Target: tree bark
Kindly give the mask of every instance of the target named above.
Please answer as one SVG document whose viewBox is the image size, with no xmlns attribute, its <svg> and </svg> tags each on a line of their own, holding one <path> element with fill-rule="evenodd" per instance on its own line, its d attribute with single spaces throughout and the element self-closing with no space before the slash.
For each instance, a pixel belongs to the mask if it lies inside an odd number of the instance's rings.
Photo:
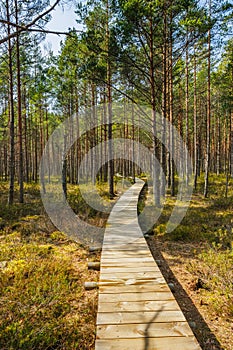
<svg viewBox="0 0 233 350">
<path fill-rule="evenodd" d="M 156 95 L 155 78 L 154 55 L 154 42 L 153 31 L 154 27 L 153 23 L 153 19 L 151 16 L 150 21 L 149 46 L 149 50 L 150 72 L 150 84 L 151 100 L 151 104 L 152 112 L 151 110 L 152 118 L 152 124 L 153 142 L 154 156 L 158 161 L 158 163 L 160 159 L 159 154 L 159 148 L 157 136 L 157 129 L 156 106 Z M 153 188 L 155 205 L 159 207 L 160 207 L 161 202 L 160 201 L 160 177 L 159 179 L 160 172 L 156 164 L 152 164 L 153 170 Z"/>
<path fill-rule="evenodd" d="M 175 196 L 175 161 L 174 163 L 175 152 L 174 133 L 173 129 L 174 117 L 173 112 L 174 114 L 173 108 L 174 110 L 173 101 L 173 40 L 172 25 L 173 19 L 171 13 L 170 20 L 170 34 L 169 53 L 170 57 L 169 58 L 169 109 L 170 129 L 170 145 L 171 149 L 170 156 L 170 178 L 171 192 L 171 196 Z"/>
<path fill-rule="evenodd" d="M 18 170 L 19 192 L 19 202 L 22 203 L 24 202 L 24 171 L 23 160 L 24 162 L 23 155 L 23 142 L 22 137 L 23 139 L 22 130 L 22 110 L 21 89 L 21 72 L 20 53 L 19 32 L 17 27 L 16 44 L 16 51 L 17 73 L 17 95 L 18 101 L 17 105 L 18 117 L 18 134 L 19 156 Z M 18 4 L 17 0 L 15 0 L 16 23 L 18 26 Z"/>
<path fill-rule="evenodd" d="M 14 84 L 13 79 L 12 55 L 12 48 L 11 39 L 10 35 L 11 35 L 10 25 L 8 23 L 7 27 L 8 37 L 8 55 L 9 77 L 9 96 L 10 130 L 10 143 L 9 176 L 9 183 L 8 204 L 12 206 L 14 199 L 14 188 L 15 168 L 15 135 L 14 126 L 15 122 L 14 107 L 13 84 Z M 6 0 L 6 5 L 7 19 L 10 23 L 9 3 L 9 2 L 10 1 Z"/>
<path fill-rule="evenodd" d="M 194 108 L 193 112 L 194 122 L 194 141 L 193 139 L 194 145 L 194 188 L 196 191 L 197 186 L 198 170 L 198 157 L 197 138 L 197 66 L 196 55 L 195 46 L 194 48 Z"/>
<path fill-rule="evenodd" d="M 108 165 L 109 163 L 108 172 L 109 194 L 110 199 L 114 199 L 114 165 L 113 156 L 112 135 L 112 97 L 111 83 L 112 75 L 111 69 L 110 54 L 110 38 L 109 21 L 110 13 L 109 5 L 109 1 L 107 0 L 106 5 L 106 35 L 107 57 L 107 100 L 108 122 Z"/>
<path fill-rule="evenodd" d="M 187 45 L 186 49 L 185 66 L 186 83 L 185 84 L 185 141 L 186 145 L 185 156 L 185 177 L 186 185 L 188 185 L 189 181 L 189 173 L 188 162 L 188 158 L 189 140 L 189 59 L 188 38 L 188 34 L 187 36 L 187 41 L 186 45 Z"/>
<path fill-rule="evenodd" d="M 205 173 L 204 192 L 204 197 L 206 198 L 208 197 L 209 185 L 209 177 L 210 157 L 210 147 L 211 117 L 211 79 L 210 75 L 211 67 L 211 31 L 209 28 L 208 35 L 208 54 L 207 58 L 208 62 L 208 67 L 207 88 L 207 110 L 206 131 L 206 148 L 205 169 Z M 211 9 L 211 1 L 209 5 Z"/>
</svg>

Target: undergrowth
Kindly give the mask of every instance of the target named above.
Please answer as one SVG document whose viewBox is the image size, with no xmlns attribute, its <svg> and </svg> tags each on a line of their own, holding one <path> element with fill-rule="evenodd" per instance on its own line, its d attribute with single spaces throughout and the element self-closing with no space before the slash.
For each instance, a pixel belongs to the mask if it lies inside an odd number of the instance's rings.
<svg viewBox="0 0 233 350">
<path fill-rule="evenodd" d="M 204 304 L 206 304 L 222 317 L 231 319 L 233 315 L 233 251 L 228 249 L 224 250 L 221 244 L 214 244 L 205 248 L 202 252 L 197 255 L 196 259 L 188 264 L 187 269 L 196 276 L 197 280 L 204 282 L 204 288 L 200 288 L 200 291 Z"/>
<path fill-rule="evenodd" d="M 85 247 L 73 241 L 63 233 L 56 230 L 44 212 L 39 195 L 39 186 L 35 184 L 26 186 L 25 204 L 19 204 L 16 200 L 14 205 L 10 207 L 6 205 L 7 197 L 7 184 L 0 184 L 1 199 L 0 204 L 1 215 L 0 222 L 0 350 L 62 349 L 81 350 L 94 348 L 97 295 L 97 291 L 85 292 L 83 285 L 86 280 L 98 281 L 98 272 L 88 271 L 86 261 L 90 258 Z M 86 215 L 86 206 L 80 204 L 79 209 L 81 215 Z M 104 221 L 99 223 L 98 214 L 95 220 L 96 224 L 104 225 Z M 75 199 L 81 200 L 81 196 Z"/>
<path fill-rule="evenodd" d="M 202 295 L 204 303 L 208 304 L 211 309 L 218 315 L 231 319 L 233 316 L 233 218 L 233 180 L 231 179 L 228 189 L 228 198 L 225 197 L 225 191 L 226 183 L 225 176 L 210 175 L 210 181 L 209 196 L 206 200 L 201 193 L 204 181 L 203 176 L 199 179 L 197 191 L 193 193 L 192 199 L 186 214 L 179 226 L 173 231 L 169 233 L 166 230 L 166 224 L 168 221 L 175 204 L 175 200 L 170 197 L 167 198 L 162 213 L 154 230 L 155 238 L 164 242 L 169 241 L 171 245 L 173 241 L 185 244 L 194 243 L 200 247 L 194 254 L 194 261 L 190 255 L 190 264 L 187 265 L 188 270 L 195 276 L 196 281 L 201 280 L 204 287 L 199 290 Z"/>
</svg>

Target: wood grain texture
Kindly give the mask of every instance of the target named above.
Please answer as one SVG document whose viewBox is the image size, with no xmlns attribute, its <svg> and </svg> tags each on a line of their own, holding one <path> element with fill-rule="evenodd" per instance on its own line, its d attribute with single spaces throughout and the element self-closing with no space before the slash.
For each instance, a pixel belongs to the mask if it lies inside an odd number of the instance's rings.
<svg viewBox="0 0 233 350">
<path fill-rule="evenodd" d="M 97 326 L 97 331 L 99 339 L 120 339 L 118 338 L 128 339 L 148 337 L 156 338 L 171 337 L 185 337 L 193 335 L 192 331 L 187 323 L 187 322 L 169 322 L 165 323 L 136 324 L 110 325 L 105 325 Z"/>
<path fill-rule="evenodd" d="M 123 312 L 147 311 L 159 311 L 162 309 L 161 308 L 166 311 L 169 310 L 174 310 L 179 311 L 180 309 L 176 301 L 175 300 L 171 300 L 165 301 L 161 300 L 153 301 L 144 300 L 142 301 L 129 301 L 107 302 L 101 302 L 99 306 L 99 312 L 116 312 L 120 310 Z"/>
<path fill-rule="evenodd" d="M 161 273 L 157 265 L 155 267 L 155 264 L 151 264 L 148 266 L 143 264 L 143 266 L 140 265 L 140 269 L 133 264 L 133 266 L 126 266 L 122 265 L 116 266 L 106 266 L 102 265 L 101 268 L 101 274 L 110 273 L 115 273 L 119 272 L 132 274 L 136 272 L 144 273 L 150 271 L 148 272 L 153 272 L 155 271 Z"/>
<path fill-rule="evenodd" d="M 104 280 L 113 276 L 115 277 L 113 278 L 130 279 L 134 278 L 137 279 L 155 279 L 159 277 L 161 277 L 161 273 L 159 270 L 151 271 L 141 271 L 119 272 L 114 272 L 109 269 L 111 271 L 102 271 L 101 276 L 101 280 Z"/>
<path fill-rule="evenodd" d="M 152 284 L 148 284 L 128 285 L 110 285 L 112 284 L 104 285 L 100 285 L 99 288 L 100 293 L 106 293 L 110 294 L 121 293 L 135 293 L 154 292 L 162 292 L 160 291 L 170 292 L 170 290 L 167 284 L 161 284 L 153 283 L 155 284 L 150 283 Z"/>
<path fill-rule="evenodd" d="M 107 302 L 112 303 L 110 302 L 130 301 L 134 302 L 139 301 L 164 301 L 175 300 L 175 299 L 173 295 L 170 291 L 168 292 L 154 292 L 134 293 L 126 293 L 116 294 L 118 293 L 113 294 L 99 293 L 99 305 L 103 302 Z"/>
<path fill-rule="evenodd" d="M 97 340 L 95 350 L 199 350 L 201 349 L 195 337 L 172 337 L 156 338 L 122 339 Z"/>
<path fill-rule="evenodd" d="M 144 311 L 122 312 L 123 311 L 115 312 L 98 312 L 97 319 L 97 325 L 106 324 L 104 325 L 113 324 L 125 324 L 148 323 L 148 324 L 156 322 L 174 322 L 185 321 L 184 315 L 181 310 L 167 311 L 163 309 L 163 305 L 156 311 Z"/>
</svg>

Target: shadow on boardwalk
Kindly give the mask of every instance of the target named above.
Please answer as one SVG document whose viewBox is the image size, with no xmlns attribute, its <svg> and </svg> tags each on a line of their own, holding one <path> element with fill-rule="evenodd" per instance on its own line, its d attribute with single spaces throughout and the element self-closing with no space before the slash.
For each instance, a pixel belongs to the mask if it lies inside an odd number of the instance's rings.
<svg viewBox="0 0 233 350">
<path fill-rule="evenodd" d="M 150 347 L 149 340 L 150 342 L 149 335 L 149 331 L 150 325 L 154 322 L 155 322 L 156 319 L 158 314 L 163 311 L 163 307 L 157 312 L 156 312 L 146 327 L 145 332 L 145 345 L 144 350 L 149 350 L 150 348 Z"/>
<path fill-rule="evenodd" d="M 174 295 L 185 317 L 189 323 L 191 328 L 199 343 L 202 349 L 203 350 L 224 350 L 214 334 L 210 329 L 202 316 L 194 304 L 192 300 L 188 295 L 170 268 L 167 262 L 164 258 L 158 246 L 155 242 L 153 238 L 148 238 L 147 242 L 153 256 L 155 260 L 160 260 L 160 265 L 159 267 L 167 283 L 174 283 L 177 292 L 174 292 Z M 195 323 L 195 326 L 192 324 Z"/>
</svg>

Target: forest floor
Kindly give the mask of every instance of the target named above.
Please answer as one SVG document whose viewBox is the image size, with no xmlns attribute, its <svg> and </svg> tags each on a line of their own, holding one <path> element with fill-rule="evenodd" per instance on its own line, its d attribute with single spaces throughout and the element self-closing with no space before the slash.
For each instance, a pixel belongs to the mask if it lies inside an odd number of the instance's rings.
<svg viewBox="0 0 233 350">
<path fill-rule="evenodd" d="M 168 283 L 173 283 L 175 290 L 174 295 L 191 327 L 203 350 L 233 350 L 233 320 L 229 312 L 220 309 L 216 302 L 222 304 L 215 295 L 214 289 L 209 289 L 197 287 L 199 271 L 198 266 L 203 270 L 203 266 L 195 253 L 207 250 L 205 246 L 201 247 L 198 243 L 164 242 L 158 239 L 149 238 L 148 243 L 154 257 L 157 261 L 159 258 L 159 266 L 162 273 Z M 197 267 L 196 271 L 189 271 L 192 264 Z M 218 295 L 219 299 L 225 296 Z"/>
<path fill-rule="evenodd" d="M 32 350 L 59 349 L 63 350 L 94 349 L 96 312 L 98 291 L 84 291 L 84 281 L 98 281 L 98 271 L 88 271 L 87 262 L 99 257 L 90 255 L 87 248 L 70 239 L 66 235 L 55 228 L 44 211 L 40 197 L 39 185 L 35 184 L 25 185 L 25 204 L 17 203 L 18 190 L 16 186 L 15 204 L 11 207 L 7 206 L 7 183 L 0 183 L 0 318 L 0 350 Z M 88 207 L 83 204 L 76 187 L 70 186 L 70 199 L 74 210 L 79 211 L 83 217 L 89 216 L 92 223 L 94 213 L 90 212 Z M 97 216 L 95 220 L 97 225 L 104 225 L 106 217 Z"/>
<path fill-rule="evenodd" d="M 166 233 L 166 228 L 164 224 L 169 216 L 175 203 L 175 199 L 168 198 L 166 202 L 161 216 L 154 231 L 154 236 L 149 236 L 147 240 L 152 253 L 168 283 L 173 283 L 175 287 L 175 296 L 203 350 L 233 350 L 233 233 L 233 189 L 232 182 L 229 188 L 228 198 L 225 198 L 225 178 L 212 176 L 210 180 L 211 184 L 209 198 L 205 199 L 200 194 L 203 182 L 199 183 L 198 192 L 194 193 L 185 217 L 177 228 L 172 233 Z"/>
<path fill-rule="evenodd" d="M 94 350 L 95 326 L 98 291 L 84 291 L 84 281 L 98 281 L 99 272 L 87 270 L 87 262 L 99 260 L 98 253 L 90 254 L 86 247 L 75 242 L 55 228 L 45 214 L 40 198 L 38 185 L 26 185 L 25 204 L 16 203 L 11 207 L 6 206 L 7 192 L 7 184 L 0 183 L 0 344 L 0 350 L 43 350 L 47 349 Z M 166 233 L 166 222 L 174 205 L 175 200 L 168 197 L 162 214 L 152 236 L 148 237 L 148 243 L 166 279 L 175 284 L 175 296 L 201 345 L 203 350 L 233 350 L 233 306 L 232 302 L 233 292 L 232 212 L 233 208 L 233 189 L 229 186 L 229 197 L 224 199 L 224 179 L 211 177 L 210 197 L 206 200 L 199 194 L 203 185 L 200 181 L 198 191 L 193 196 L 187 215 L 177 229 L 170 234 Z M 69 201 L 74 210 L 80 213 L 84 219 L 99 226 L 104 226 L 108 215 L 102 215 L 88 208 L 82 200 L 77 187 L 69 186 Z M 106 199 L 106 188 L 99 189 L 102 196 Z"/>
</svg>

